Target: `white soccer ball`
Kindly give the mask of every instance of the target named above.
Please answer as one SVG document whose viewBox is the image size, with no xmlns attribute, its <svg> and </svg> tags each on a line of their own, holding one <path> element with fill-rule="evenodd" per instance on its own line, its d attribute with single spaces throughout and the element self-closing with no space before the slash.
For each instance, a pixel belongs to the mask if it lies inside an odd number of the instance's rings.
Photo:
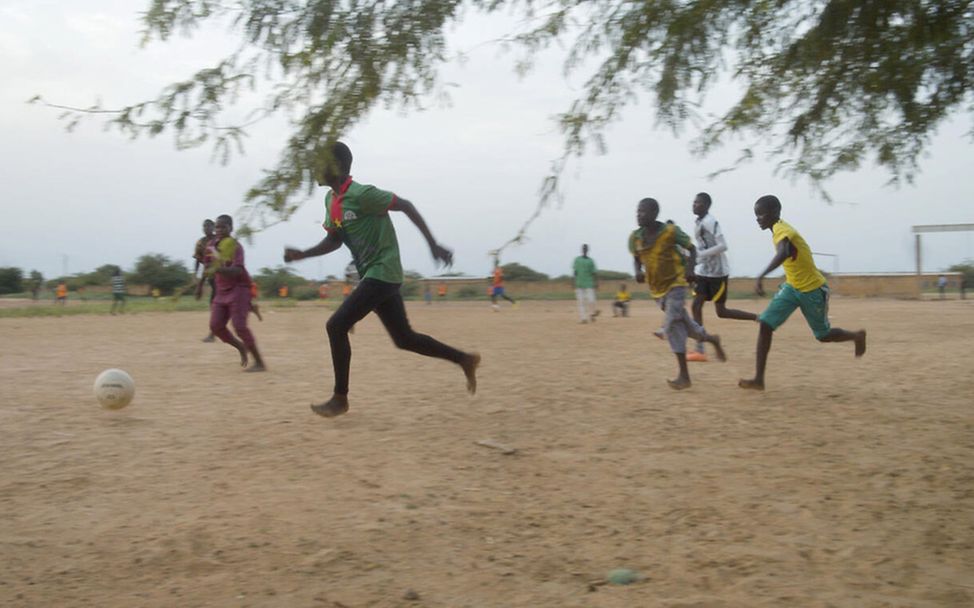
<svg viewBox="0 0 974 608">
<path fill-rule="evenodd" d="M 107 369 L 98 376 L 94 384 L 94 394 L 101 405 L 106 409 L 115 410 L 123 408 L 131 402 L 134 396 L 135 389 L 134 382 L 130 375 L 121 369 Z"/>
</svg>

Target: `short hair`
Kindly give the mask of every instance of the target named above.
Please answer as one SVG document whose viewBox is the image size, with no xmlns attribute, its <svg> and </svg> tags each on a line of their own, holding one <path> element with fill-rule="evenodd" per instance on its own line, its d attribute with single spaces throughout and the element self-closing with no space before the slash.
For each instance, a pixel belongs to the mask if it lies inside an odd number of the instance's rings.
<svg viewBox="0 0 974 608">
<path fill-rule="evenodd" d="M 712 205 L 712 198 L 707 192 L 701 192 L 696 195 L 696 198 L 700 198 L 704 202 L 708 208 Z"/>
<path fill-rule="evenodd" d="M 350 173 L 353 157 L 351 150 L 346 144 L 340 141 L 336 141 L 333 145 L 331 150 L 333 158 L 341 172 L 346 175 Z"/>
<path fill-rule="evenodd" d="M 227 214 L 222 214 L 216 217 L 217 221 L 219 221 L 223 220 L 227 222 L 232 230 L 233 228 L 233 217 Z"/>
<path fill-rule="evenodd" d="M 764 195 L 757 200 L 755 204 L 764 207 L 766 207 L 771 210 L 780 213 L 781 209 L 781 205 L 780 201 L 776 196 L 772 195 Z"/>
<path fill-rule="evenodd" d="M 645 205 L 643 204 L 649 205 L 655 208 L 657 215 L 659 212 L 659 204 L 657 200 L 648 196 L 647 198 L 641 199 L 638 204 L 640 206 Z"/>
</svg>

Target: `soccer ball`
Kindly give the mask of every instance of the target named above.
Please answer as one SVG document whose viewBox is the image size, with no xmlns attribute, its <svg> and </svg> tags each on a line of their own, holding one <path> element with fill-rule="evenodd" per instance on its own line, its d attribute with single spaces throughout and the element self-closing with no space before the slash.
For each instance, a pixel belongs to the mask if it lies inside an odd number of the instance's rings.
<svg viewBox="0 0 974 608">
<path fill-rule="evenodd" d="M 121 369 L 107 369 L 98 376 L 94 384 L 94 394 L 101 405 L 106 409 L 115 410 L 123 408 L 131 402 L 135 391 L 134 382 L 130 375 Z"/>
</svg>

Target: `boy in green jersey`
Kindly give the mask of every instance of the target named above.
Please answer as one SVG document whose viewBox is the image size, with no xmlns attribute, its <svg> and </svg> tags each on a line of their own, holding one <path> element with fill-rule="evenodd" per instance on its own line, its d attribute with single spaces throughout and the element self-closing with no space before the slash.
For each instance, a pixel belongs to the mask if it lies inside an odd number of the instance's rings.
<svg viewBox="0 0 974 608">
<path fill-rule="evenodd" d="M 336 142 L 332 149 L 333 160 L 318 178 L 318 184 L 332 188 L 326 196 L 326 219 L 323 225 L 328 234 L 320 243 L 306 250 L 286 248 L 284 255 L 285 262 L 328 254 L 345 244 L 351 252 L 360 280 L 356 288 L 328 320 L 327 325 L 335 376 L 334 395 L 324 403 L 312 405 L 312 410 L 321 416 L 335 417 L 348 411 L 349 369 L 351 354 L 348 333 L 357 322 L 373 311 L 377 314 L 397 347 L 428 356 L 449 360 L 459 365 L 466 376 L 468 392 L 476 392 L 476 370 L 480 361 L 479 354 L 462 352 L 423 334 L 416 333 L 410 326 L 400 291 L 403 275 L 397 238 L 388 211 L 402 211 L 418 228 L 428 243 L 434 260 L 448 266 L 452 264 L 452 252 L 436 242 L 424 220 L 412 203 L 389 192 L 353 181 L 351 175 L 352 153 L 344 143 Z"/>
<path fill-rule="evenodd" d="M 576 294 L 580 323 L 594 322 L 600 311 L 597 308 L 597 293 L 598 285 L 597 270 L 595 262 L 588 254 L 589 248 L 587 244 L 582 244 L 582 255 L 575 258 L 573 262 L 573 284 Z"/>
<path fill-rule="evenodd" d="M 810 247 L 796 230 L 780 218 L 781 204 L 777 196 L 767 195 L 758 199 L 754 206 L 756 220 L 761 230 L 771 230 L 776 251 L 775 256 L 757 279 L 755 291 L 758 295 L 765 295 L 762 283 L 764 277 L 780 266 L 784 266 L 785 280 L 766 309 L 758 318 L 760 326 L 757 348 L 756 371 L 754 379 L 741 379 L 738 384 L 741 388 L 764 391 L 765 369 L 774 331 L 783 324 L 796 308 L 800 308 L 816 339 L 822 342 L 838 342 L 855 341 L 855 357 L 861 357 L 866 351 L 866 330 L 853 332 L 830 326 L 828 317 L 829 289 L 825 278 L 814 264 Z"/>
</svg>

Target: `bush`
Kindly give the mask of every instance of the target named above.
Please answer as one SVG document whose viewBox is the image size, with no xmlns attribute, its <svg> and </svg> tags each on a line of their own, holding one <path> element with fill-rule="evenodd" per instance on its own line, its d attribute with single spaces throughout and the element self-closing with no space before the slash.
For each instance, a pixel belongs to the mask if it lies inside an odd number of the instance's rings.
<svg viewBox="0 0 974 608">
<path fill-rule="evenodd" d="M 457 297 L 461 299 L 471 299 L 481 297 L 483 296 L 484 292 L 483 290 L 469 285 L 460 288 L 457 293 Z"/>
<path fill-rule="evenodd" d="M 268 297 L 277 297 L 279 288 L 286 285 L 290 293 L 297 299 L 297 294 L 298 288 L 308 285 L 308 281 L 295 273 L 292 269 L 284 266 L 279 266 L 275 268 L 261 268 L 258 274 L 253 276 L 253 280 L 257 283 L 261 294 Z M 314 298 L 317 298 L 317 288 L 313 286 Z"/>
<path fill-rule="evenodd" d="M 319 295 L 317 286 L 309 284 L 296 287 L 290 291 L 290 296 L 297 301 L 310 301 L 318 299 Z M 275 292 L 274 298 L 278 299 Z"/>
</svg>

